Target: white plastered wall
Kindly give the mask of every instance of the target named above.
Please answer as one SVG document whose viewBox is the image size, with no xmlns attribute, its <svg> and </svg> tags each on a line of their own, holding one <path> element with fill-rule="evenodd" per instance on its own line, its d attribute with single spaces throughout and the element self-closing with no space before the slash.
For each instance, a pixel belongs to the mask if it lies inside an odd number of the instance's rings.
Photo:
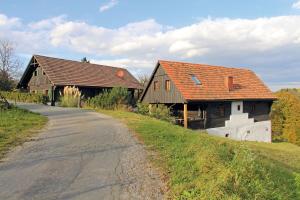
<svg viewBox="0 0 300 200">
<path fill-rule="evenodd" d="M 248 117 L 248 113 L 243 113 L 243 102 L 239 101 L 240 102 L 232 102 L 230 119 L 225 122 L 225 127 L 213 128 L 207 129 L 208 134 L 219 136 L 226 137 L 236 140 L 243 141 L 252 141 L 267 142 L 271 142 L 271 122 L 269 119 L 268 121 L 254 122 L 254 119 Z"/>
</svg>

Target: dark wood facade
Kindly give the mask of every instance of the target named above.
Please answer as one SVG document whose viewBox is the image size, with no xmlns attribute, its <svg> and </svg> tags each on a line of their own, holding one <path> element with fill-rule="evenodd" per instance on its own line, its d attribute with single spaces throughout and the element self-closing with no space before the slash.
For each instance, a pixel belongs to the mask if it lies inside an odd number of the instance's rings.
<svg viewBox="0 0 300 200">
<path fill-rule="evenodd" d="M 194 129 L 203 129 L 221 127 L 225 127 L 225 121 L 230 119 L 231 111 L 231 101 L 222 101 L 210 102 L 200 101 L 198 102 L 190 102 L 187 104 L 188 114 L 188 127 Z M 256 122 L 270 120 L 270 116 L 269 115 L 272 103 L 271 101 L 243 101 L 243 113 L 248 113 L 250 118 L 254 118 L 255 123 Z M 170 106 L 173 114 L 176 118 L 183 119 L 183 104 L 164 104 Z"/>
<path fill-rule="evenodd" d="M 36 65 L 36 67 L 34 71 L 32 71 L 32 76 L 28 84 L 28 86 L 27 90 L 32 93 L 42 93 L 48 95 L 52 89 L 52 84 L 46 74 L 40 66 Z"/>
<path fill-rule="evenodd" d="M 158 66 L 155 72 L 154 73 L 150 83 L 148 86 L 147 93 L 143 94 L 145 95 L 143 99 L 144 102 L 151 103 L 162 103 L 166 104 L 183 103 L 184 99 L 181 94 L 176 87 L 169 77 L 165 72 L 162 67 Z M 168 91 L 166 88 L 166 81 L 170 81 L 170 88 Z"/>
</svg>

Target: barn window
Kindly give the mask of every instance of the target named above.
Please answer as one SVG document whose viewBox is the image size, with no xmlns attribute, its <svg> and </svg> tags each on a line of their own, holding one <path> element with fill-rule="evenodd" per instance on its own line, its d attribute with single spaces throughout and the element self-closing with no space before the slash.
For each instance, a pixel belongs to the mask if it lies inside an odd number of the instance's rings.
<svg viewBox="0 0 300 200">
<path fill-rule="evenodd" d="M 196 85 L 201 85 L 201 81 L 194 75 L 191 75 L 191 79 L 193 80 Z"/>
<path fill-rule="evenodd" d="M 154 81 L 154 86 L 153 84 L 154 88 L 154 91 L 158 89 L 158 81 Z"/>
<path fill-rule="evenodd" d="M 166 80 L 165 83 L 165 89 L 166 91 L 170 91 L 170 86 L 171 88 L 170 81 L 171 80 Z"/>
</svg>

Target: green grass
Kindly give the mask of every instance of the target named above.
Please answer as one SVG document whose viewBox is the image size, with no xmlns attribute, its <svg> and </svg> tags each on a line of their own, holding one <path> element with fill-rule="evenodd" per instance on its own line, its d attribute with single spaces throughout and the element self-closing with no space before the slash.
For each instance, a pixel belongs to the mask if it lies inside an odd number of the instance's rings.
<svg viewBox="0 0 300 200">
<path fill-rule="evenodd" d="M 12 109 L 6 110 L 0 110 L 0 158 L 3 157 L 6 152 L 12 147 L 23 143 L 27 139 L 35 133 L 44 126 L 47 121 L 47 118 L 42 116 L 19 108 L 13 107 Z"/>
<path fill-rule="evenodd" d="M 163 173 L 168 177 L 168 182 L 169 190 L 167 194 L 169 198 L 174 199 L 260 199 L 282 199 L 286 200 L 291 199 L 300 199 L 300 147 L 291 144 L 283 143 L 268 144 L 251 142 L 238 142 L 223 138 L 216 137 L 186 129 L 168 123 L 144 116 L 132 113 L 121 111 L 99 111 L 122 120 L 135 132 L 138 138 L 144 142 L 147 148 L 157 153 L 152 158 L 155 164 L 162 169 Z"/>
</svg>

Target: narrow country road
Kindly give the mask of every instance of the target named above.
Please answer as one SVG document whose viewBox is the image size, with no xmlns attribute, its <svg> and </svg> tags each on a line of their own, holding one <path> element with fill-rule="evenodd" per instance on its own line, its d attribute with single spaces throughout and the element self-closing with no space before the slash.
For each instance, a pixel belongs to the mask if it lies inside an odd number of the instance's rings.
<svg viewBox="0 0 300 200">
<path fill-rule="evenodd" d="M 112 118 L 95 112 L 73 108 L 64 108 L 30 104 L 20 104 L 19 106 L 44 115 L 48 117 L 49 121 L 47 125 L 38 136 L 9 153 L 5 159 L 0 163 L 0 199 L 7 200 L 13 199 L 24 200 L 78 199 L 83 200 L 136 199 L 163 199 L 162 190 L 163 185 L 156 170 L 151 167 L 146 158 L 147 155 L 141 144 L 140 145 L 123 124 Z"/>
</svg>

